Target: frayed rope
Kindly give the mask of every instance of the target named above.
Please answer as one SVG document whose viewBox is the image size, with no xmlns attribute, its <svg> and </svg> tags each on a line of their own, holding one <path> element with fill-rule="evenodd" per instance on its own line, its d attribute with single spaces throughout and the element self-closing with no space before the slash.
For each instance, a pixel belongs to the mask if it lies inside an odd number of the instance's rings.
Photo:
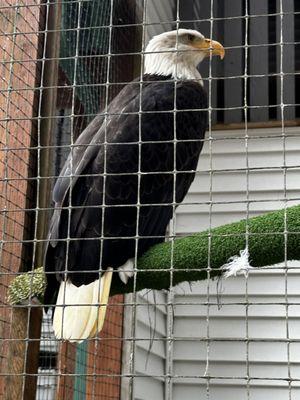
<svg viewBox="0 0 300 400">
<path fill-rule="evenodd" d="M 223 277 L 226 279 L 232 276 L 242 275 L 246 276 L 246 275 L 249 270 L 254 268 L 250 265 L 249 258 L 249 252 L 247 246 L 245 249 L 240 251 L 240 255 L 238 256 L 236 255 L 229 258 L 228 262 L 221 267 L 221 269 L 223 272 Z"/>
<path fill-rule="evenodd" d="M 249 270 L 254 268 L 250 265 L 249 258 L 249 252 L 247 246 L 245 249 L 240 251 L 240 256 L 236 255 L 229 258 L 227 263 L 223 265 L 220 269 L 222 273 L 219 277 L 217 283 L 217 299 L 218 309 L 220 310 L 222 305 L 221 302 L 221 297 L 223 289 L 222 282 L 223 278 L 227 279 L 232 276 L 242 275 L 246 276 Z"/>
</svg>

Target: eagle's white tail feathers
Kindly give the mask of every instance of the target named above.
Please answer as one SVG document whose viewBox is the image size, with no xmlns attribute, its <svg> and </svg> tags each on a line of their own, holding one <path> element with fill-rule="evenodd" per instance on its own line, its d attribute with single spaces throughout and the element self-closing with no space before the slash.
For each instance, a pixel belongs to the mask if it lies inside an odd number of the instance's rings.
<svg viewBox="0 0 300 400">
<path fill-rule="evenodd" d="M 90 314 L 87 322 L 84 328 L 84 330 L 82 336 L 81 335 L 82 340 L 83 340 L 94 335 L 92 333 L 97 315 L 97 308 L 99 307 L 99 310 L 103 308 L 103 306 L 98 306 L 97 304 L 103 304 L 102 302 L 101 295 L 103 291 L 103 283 L 105 278 L 105 274 L 100 279 L 92 283 L 94 283 L 91 305 L 92 304 L 94 305 L 90 307 Z"/>
<path fill-rule="evenodd" d="M 76 327 L 76 321 L 78 317 L 78 314 L 84 314 L 82 313 L 88 309 L 84 305 L 80 307 L 80 304 L 87 304 L 88 302 L 87 296 L 90 292 L 86 286 L 82 289 L 82 287 L 77 287 L 70 283 L 71 282 L 66 281 L 61 283 L 59 291 L 55 310 L 54 314 L 53 325 L 56 337 L 61 338 L 70 339 L 73 335 L 77 334 L 79 327 Z"/>
<path fill-rule="evenodd" d="M 102 305 L 98 307 L 97 306 L 95 317 L 93 316 L 94 323 L 91 332 L 91 336 L 95 336 L 97 332 L 99 332 L 102 330 L 105 318 L 107 306 L 110 290 L 112 278 L 112 274 L 113 274 L 112 270 L 108 270 L 103 276 L 101 280 L 103 281 L 103 286 L 101 292 L 100 301 L 98 302 Z"/>
<path fill-rule="evenodd" d="M 62 282 L 60 286 L 54 313 L 53 324 L 55 335 L 58 339 L 63 339 L 76 342 L 80 342 L 85 339 L 93 336 L 102 329 L 106 312 L 112 277 L 112 269 L 108 269 L 101 277 L 100 279 L 95 281 L 88 285 L 83 285 L 77 287 L 68 281 Z"/>
<path fill-rule="evenodd" d="M 84 285 L 77 287 L 72 284 L 68 285 L 72 287 L 73 296 L 70 300 L 69 304 L 78 304 L 75 306 L 65 307 L 65 313 L 69 314 L 64 324 L 68 326 L 66 339 L 73 341 L 83 340 L 82 335 L 89 320 L 91 310 L 90 310 L 93 299 L 93 283 L 88 285 Z M 63 327 L 63 338 L 64 336 L 64 325 Z"/>
</svg>

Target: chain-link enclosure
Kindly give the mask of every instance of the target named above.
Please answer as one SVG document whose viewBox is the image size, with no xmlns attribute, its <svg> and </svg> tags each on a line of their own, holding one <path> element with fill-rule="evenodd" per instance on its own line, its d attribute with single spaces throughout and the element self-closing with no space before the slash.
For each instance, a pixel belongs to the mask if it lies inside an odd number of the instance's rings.
<svg viewBox="0 0 300 400">
<path fill-rule="evenodd" d="M 296 240 L 300 232 L 290 229 L 288 208 L 299 203 L 300 99 L 300 3 L 292 0 L 128 0 L 1 0 L 0 5 L 0 164 L 1 246 L 0 305 L 0 397 L 6 400 L 70 400 L 96 399 L 107 400 L 180 400 L 184 399 L 295 400 L 300 396 L 300 322 L 299 301 L 300 285 L 299 262 L 290 259 L 290 240 Z M 173 214 L 164 239 L 169 245 L 169 262 L 159 268 L 148 268 L 148 280 L 139 281 L 138 252 L 134 253 L 134 274 L 127 289 L 114 289 L 109 301 L 103 330 L 95 337 L 76 343 L 56 339 L 52 326 L 52 308 L 46 313 L 32 289 L 34 280 L 29 278 L 30 299 L 14 305 L 8 299 L 8 288 L 16 276 L 43 266 L 49 226 L 53 208 L 52 193 L 54 185 L 79 135 L 97 115 L 102 115 L 105 126 L 109 120 L 108 106 L 123 87 L 137 78 L 141 97 L 143 92 L 146 47 L 152 37 L 161 33 L 182 28 L 198 30 L 207 38 L 218 40 L 227 51 L 223 61 L 208 56 L 198 67 L 207 93 L 208 124 L 197 169 L 193 183 L 182 202 L 175 197 L 165 206 L 171 206 Z M 216 255 L 227 254 L 222 246 L 216 249 L 213 240 L 214 228 L 245 219 L 235 241 L 243 239 L 239 251 L 250 248 L 250 265 L 261 266 L 256 260 L 256 250 L 266 261 L 267 268 L 251 269 L 241 276 L 213 279 Z M 197 268 L 197 250 L 186 255 L 185 275 L 176 281 L 177 239 L 205 231 L 207 250 L 204 269 Z M 254 234 L 251 218 L 277 210 L 283 210 L 279 226 L 275 224 L 251 247 Z M 267 243 L 275 241 L 280 237 L 280 257 L 276 258 Z M 178 112 L 175 99 L 171 114 L 176 124 Z M 179 173 L 175 166 L 172 171 L 175 191 Z M 229 230 L 218 235 L 226 239 L 237 233 Z M 63 206 L 70 213 L 76 206 L 71 201 Z M 106 201 L 100 204 L 104 226 Z M 145 111 L 140 107 L 136 113 L 140 121 Z M 138 146 L 144 146 L 141 126 Z M 135 206 L 138 218 L 141 206 L 137 199 Z M 95 239 L 102 241 L 105 237 L 102 230 Z M 140 168 L 136 173 L 139 183 L 143 173 Z M 74 238 L 67 234 L 67 249 Z M 175 134 L 171 144 L 176 148 L 178 140 Z M 180 80 L 173 77 L 175 92 Z M 136 249 L 141 238 L 137 228 Z M 225 257 L 240 255 L 235 252 Z"/>
</svg>

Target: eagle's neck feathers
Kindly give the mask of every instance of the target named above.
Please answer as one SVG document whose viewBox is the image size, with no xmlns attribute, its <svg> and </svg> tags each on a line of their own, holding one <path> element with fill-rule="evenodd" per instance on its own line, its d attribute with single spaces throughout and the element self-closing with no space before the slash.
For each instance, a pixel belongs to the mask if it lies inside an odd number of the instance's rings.
<svg viewBox="0 0 300 400">
<path fill-rule="evenodd" d="M 198 80 L 201 85 L 203 85 L 203 81 L 201 76 L 199 72 L 196 67 L 197 63 L 193 58 L 193 53 L 189 55 L 189 54 L 182 52 L 177 52 L 174 48 L 174 51 L 167 49 L 164 53 L 164 49 L 148 45 L 145 56 L 144 65 L 144 73 L 152 75 L 171 76 L 175 79 L 192 80 Z"/>
</svg>

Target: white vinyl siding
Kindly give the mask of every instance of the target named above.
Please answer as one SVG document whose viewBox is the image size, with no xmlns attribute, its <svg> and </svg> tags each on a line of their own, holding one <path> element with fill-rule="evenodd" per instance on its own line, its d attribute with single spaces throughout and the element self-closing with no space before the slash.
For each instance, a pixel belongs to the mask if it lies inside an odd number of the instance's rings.
<svg viewBox="0 0 300 400">
<path fill-rule="evenodd" d="M 300 332 L 299 289 L 300 285 L 299 262 L 289 262 L 289 266 L 299 267 L 288 271 L 286 282 L 284 271 L 277 269 L 250 272 L 248 280 L 243 277 L 232 278 L 223 283 L 219 301 L 223 305 L 219 308 L 215 281 L 204 281 L 190 285 L 186 283 L 175 287 L 174 304 L 174 336 L 171 371 L 173 376 L 171 391 L 173 400 L 190 399 L 230 400 L 234 398 L 240 400 L 296 400 L 300 398 L 300 384 L 292 381 L 289 395 L 288 377 L 300 379 Z M 298 203 L 300 195 L 299 160 L 300 143 L 299 128 L 285 128 L 286 140 L 281 135 L 281 128 L 248 130 L 248 145 L 246 150 L 244 131 L 213 131 L 213 140 L 210 147 L 208 140 L 201 155 L 196 178 L 183 204 L 177 209 L 176 218 L 177 234 L 184 235 L 205 230 L 211 222 L 212 228 L 247 217 L 247 178 L 248 184 L 249 217 L 282 208 L 285 203 L 284 198 L 289 199 L 288 206 Z M 145 378 L 135 378 L 135 400 L 168 399 L 163 391 L 163 385 L 167 386 L 163 379 L 152 378 L 150 374 L 158 375 L 167 370 L 166 349 L 163 339 L 160 346 L 156 341 L 146 364 L 146 357 L 149 343 L 137 341 L 135 356 L 135 372 L 144 374 Z M 136 338 L 150 338 L 150 329 L 146 309 L 137 308 Z M 167 316 L 163 307 L 159 306 L 163 312 L 159 313 L 159 326 L 155 338 L 163 337 L 163 325 L 167 336 Z M 162 292 L 156 303 L 166 303 L 168 297 Z M 248 166 L 255 169 L 246 173 L 246 157 L 248 153 Z M 213 201 L 211 219 L 209 215 L 209 198 Z M 205 372 L 215 378 L 209 380 L 203 377 Z M 284 165 L 294 167 L 284 172 Z M 159 356 L 151 354 L 157 350 Z M 288 346 L 287 333 L 291 342 Z M 286 297 L 289 304 L 286 308 Z M 210 165 L 214 172 L 210 173 Z M 253 379 L 247 380 L 247 375 Z"/>
<path fill-rule="evenodd" d="M 256 400 L 264 398 L 277 400 L 290 399 L 287 380 L 290 374 L 292 378 L 299 378 L 300 368 L 300 343 L 291 343 L 289 350 L 286 338 L 288 327 L 290 340 L 299 340 L 300 334 L 299 311 L 298 306 L 289 306 L 288 325 L 286 321 L 285 292 L 285 280 L 282 272 L 263 272 L 251 273 L 248 282 L 248 295 L 246 299 L 246 280 L 241 277 L 231 279 L 224 283 L 220 302 L 222 306 L 218 310 L 216 292 L 216 283 L 210 283 L 209 312 L 206 305 L 200 305 L 207 303 L 207 282 L 193 285 L 192 292 L 187 285 L 182 285 L 175 298 L 175 336 L 181 339 L 174 342 L 174 374 L 185 377 L 174 380 L 173 399 L 179 399 L 184 390 L 190 400 L 203 398 L 209 387 L 210 400 L 220 400 L 218 393 L 222 392 L 222 399 L 227 399 L 231 396 L 240 400 L 247 399 L 247 372 L 251 378 L 260 378 L 249 381 L 250 400 Z M 299 294 L 300 274 L 297 272 L 288 274 L 288 299 L 290 303 L 299 302 Z M 300 389 L 298 384 L 293 383 L 291 400 L 299 399 Z M 203 376 L 206 370 L 208 375 L 221 378 L 211 380 L 209 386 Z M 245 340 L 247 336 L 249 340 L 249 346 Z M 290 355 L 288 364 L 288 351 Z M 208 336 L 210 341 L 205 341 Z"/>
<path fill-rule="evenodd" d="M 153 292 L 143 291 L 138 297 L 136 335 L 136 351 L 138 355 L 135 366 L 135 373 L 138 375 L 143 375 L 146 377 L 135 379 L 135 394 L 136 398 L 144 399 L 145 392 L 151 395 L 153 399 L 163 399 L 165 383 L 162 377 L 165 373 L 165 367 L 166 351 L 165 347 L 166 327 L 166 307 L 157 304 L 166 304 L 166 295 L 162 292 L 155 292 L 155 298 Z M 150 325 L 153 330 L 155 326 L 155 339 L 151 345 L 151 334 Z"/>
<path fill-rule="evenodd" d="M 232 278 L 222 282 L 222 289 L 220 295 L 221 309 L 218 308 L 216 281 L 196 283 L 192 285 L 192 291 L 187 283 L 176 287 L 174 315 L 174 336 L 178 339 L 174 343 L 174 374 L 182 378 L 174 378 L 173 391 L 173 400 L 178 400 L 186 397 L 190 400 L 206 398 L 208 392 L 210 400 L 248 399 L 255 400 L 295 400 L 300 398 L 300 385 L 296 382 L 291 383 L 291 397 L 289 396 L 288 376 L 299 379 L 300 367 L 300 318 L 299 305 L 290 305 L 287 312 L 286 302 L 299 304 L 300 296 L 299 288 L 300 284 L 299 263 L 293 262 L 288 265 L 298 267 L 288 272 L 286 283 L 284 272 L 279 269 L 250 272 L 248 280 L 243 277 Z M 300 145 L 299 128 L 285 129 L 285 158 L 283 153 L 284 143 L 280 129 L 269 129 L 249 130 L 249 139 L 246 153 L 244 131 L 214 131 L 210 157 L 208 142 L 200 158 L 199 172 L 183 205 L 178 208 L 176 220 L 178 234 L 186 234 L 201 231 L 209 227 L 209 212 L 210 186 L 212 191 L 212 205 L 211 226 L 213 227 L 247 217 L 246 199 L 247 193 L 246 154 L 250 168 L 256 168 L 248 173 L 248 199 L 254 201 L 249 204 L 249 217 L 284 207 L 285 191 L 284 187 L 286 175 L 286 199 L 296 199 L 288 202 L 288 207 L 299 202 L 300 191 L 299 168 L 299 155 Z M 209 380 L 202 378 L 206 370 L 207 375 L 220 378 Z M 296 167 L 284 173 L 283 165 Z M 292 342 L 288 348 L 287 332 Z M 212 177 L 208 171 L 211 164 L 213 171 Z M 250 380 L 247 385 L 247 375 L 256 379 Z M 207 302 L 211 303 L 208 310 Z"/>
<path fill-rule="evenodd" d="M 265 129 L 248 130 L 249 138 L 246 149 L 244 131 L 214 131 L 210 151 L 207 141 L 200 156 L 197 175 L 183 203 L 177 210 L 176 216 L 177 234 L 187 234 L 204 230 L 209 226 L 209 218 L 213 227 L 247 217 L 247 185 L 248 189 L 249 211 L 251 216 L 257 215 L 284 207 L 285 191 L 286 198 L 290 200 L 287 205 L 297 204 L 300 192 L 299 168 L 287 169 L 285 174 L 284 164 L 288 167 L 300 165 L 298 161 L 300 146 L 299 128 L 290 128 L 285 130 L 288 135 L 284 140 L 281 134 L 281 128 Z M 211 216 L 209 216 L 210 186 L 211 184 L 211 201 L 213 202 Z M 250 171 L 247 172 L 247 158 Z"/>
<path fill-rule="evenodd" d="M 133 374 L 139 377 L 134 377 L 132 388 L 135 400 L 155 399 L 160 400 L 164 400 L 165 383 L 164 379 L 166 360 L 166 355 L 165 338 L 167 334 L 166 293 L 162 291 L 155 291 L 143 290 L 136 295 L 135 303 L 133 301 L 133 295 L 126 295 L 125 300 L 126 304 L 136 304 L 135 306 L 126 305 L 124 311 L 124 335 L 125 340 L 123 346 L 123 363 L 122 374 Z M 126 378 L 122 378 L 121 400 L 129 400 L 131 387 L 130 380 Z M 132 367 L 129 361 L 133 357 L 134 362 Z"/>
</svg>

